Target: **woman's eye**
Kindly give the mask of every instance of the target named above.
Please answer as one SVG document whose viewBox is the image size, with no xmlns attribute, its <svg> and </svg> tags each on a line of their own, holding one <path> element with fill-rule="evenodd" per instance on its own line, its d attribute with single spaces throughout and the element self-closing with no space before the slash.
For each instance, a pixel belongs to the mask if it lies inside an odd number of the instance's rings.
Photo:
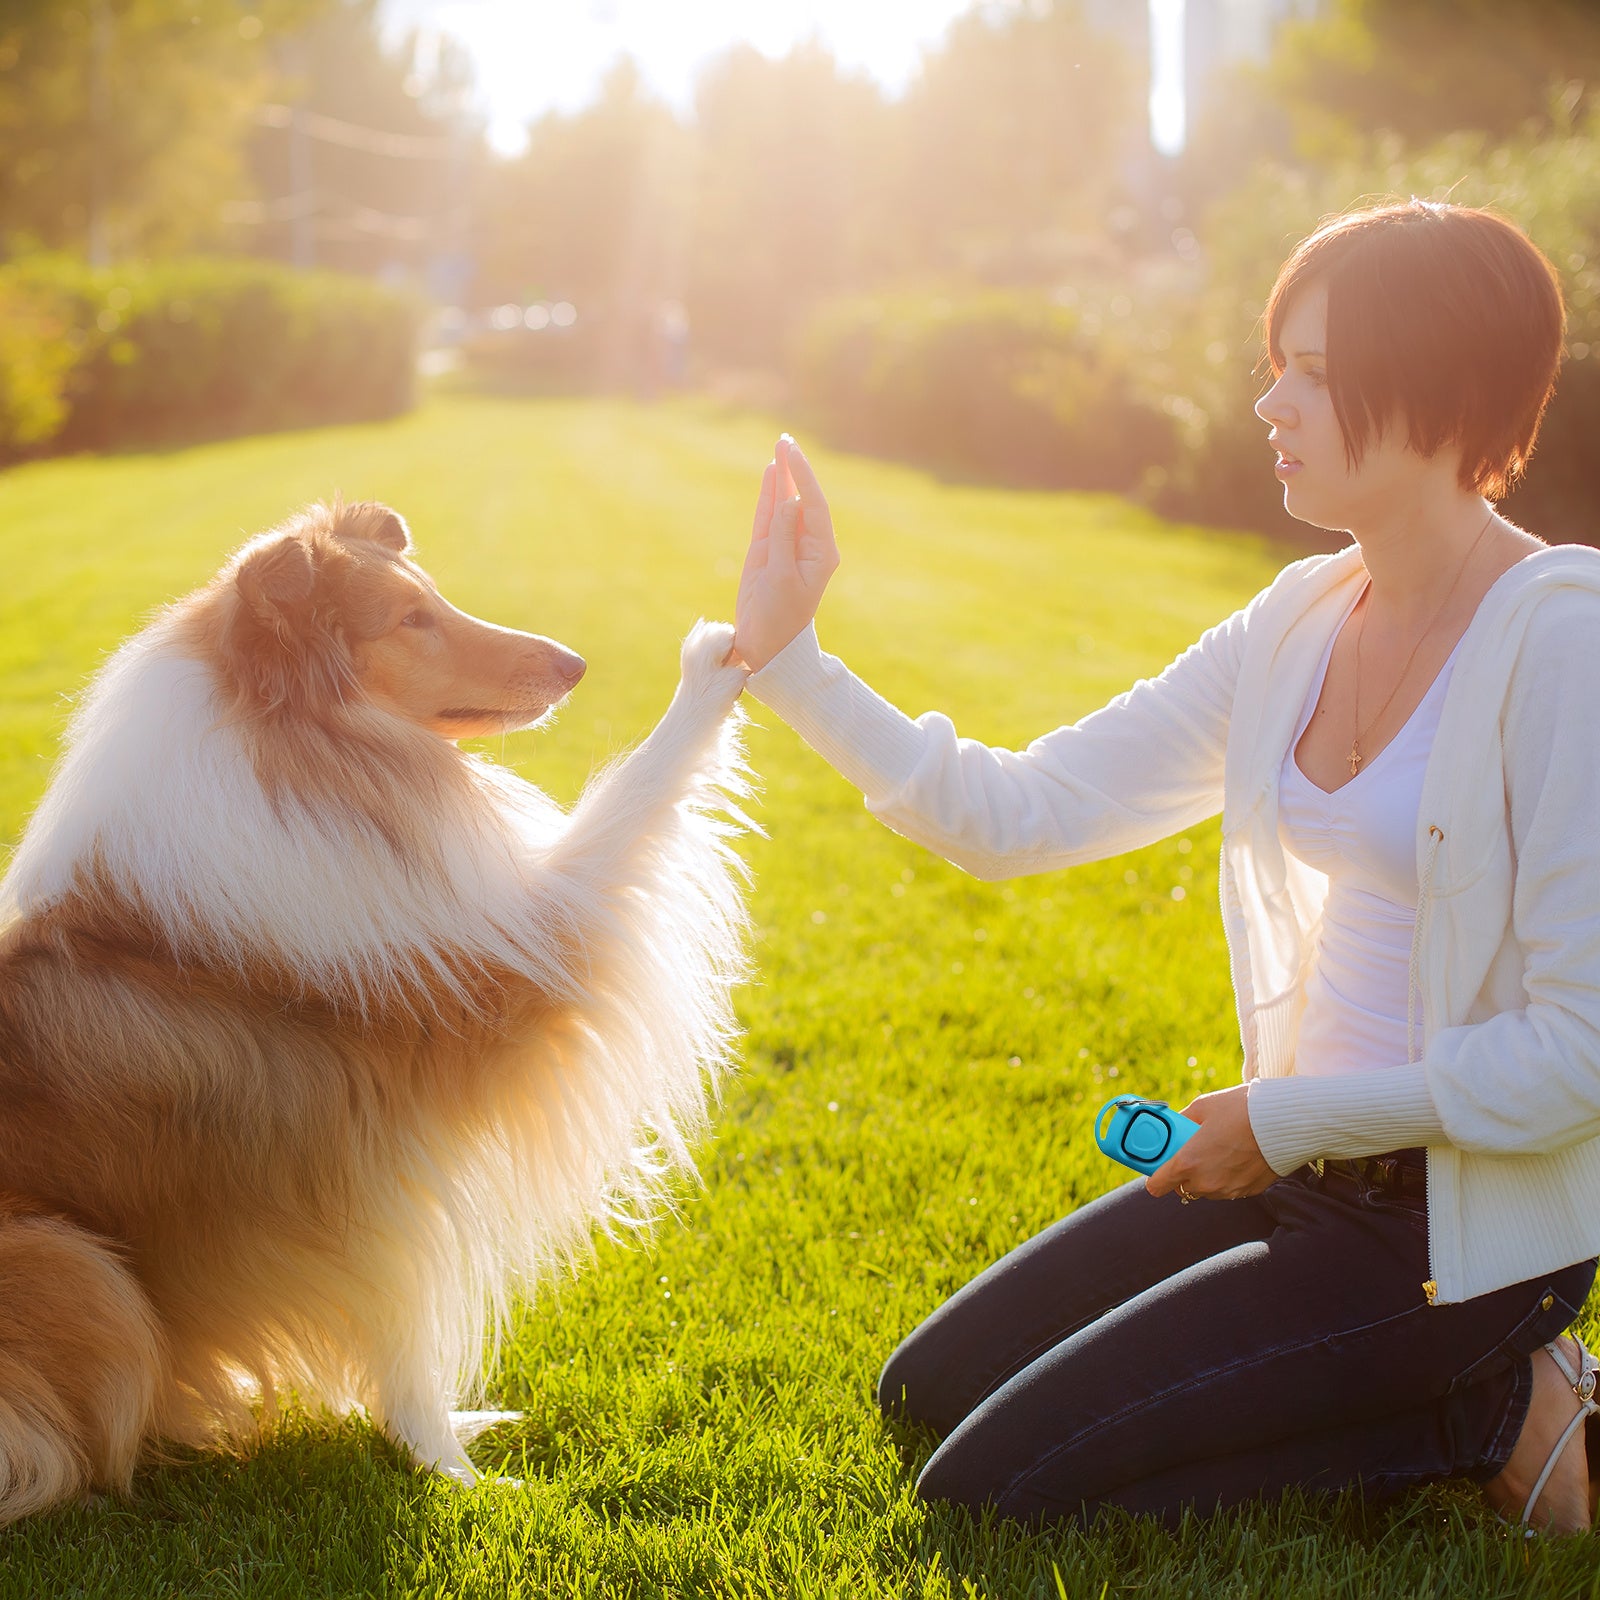
<svg viewBox="0 0 1600 1600">
<path fill-rule="evenodd" d="M 426 611 L 419 609 L 407 613 L 401 620 L 401 626 L 415 628 L 425 628 L 431 625 L 431 617 Z"/>
<path fill-rule="evenodd" d="M 1318 387 L 1325 387 L 1327 382 L 1327 377 L 1325 371 L 1313 370 L 1308 375 L 1312 383 Z"/>
</svg>

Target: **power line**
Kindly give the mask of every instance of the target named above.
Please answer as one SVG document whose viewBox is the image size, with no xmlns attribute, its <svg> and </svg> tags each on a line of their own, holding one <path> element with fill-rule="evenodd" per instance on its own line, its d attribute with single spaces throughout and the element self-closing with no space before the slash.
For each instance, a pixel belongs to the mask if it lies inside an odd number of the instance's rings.
<svg viewBox="0 0 1600 1600">
<path fill-rule="evenodd" d="M 459 138 L 391 133 L 365 127 L 323 114 L 284 104 L 265 104 L 255 108 L 255 120 L 262 126 L 283 129 L 298 129 L 308 136 L 341 147 L 400 159 L 427 160 L 445 160 L 459 153 Z"/>
<path fill-rule="evenodd" d="M 266 226 L 294 221 L 309 221 L 319 236 L 382 237 L 403 241 L 419 241 L 460 231 L 470 218 L 465 206 L 434 215 L 410 216 L 387 213 L 330 192 L 312 189 L 266 201 L 231 201 L 223 207 L 223 221 L 248 226 Z M 343 209 L 335 216 L 321 211 L 325 202 Z"/>
</svg>

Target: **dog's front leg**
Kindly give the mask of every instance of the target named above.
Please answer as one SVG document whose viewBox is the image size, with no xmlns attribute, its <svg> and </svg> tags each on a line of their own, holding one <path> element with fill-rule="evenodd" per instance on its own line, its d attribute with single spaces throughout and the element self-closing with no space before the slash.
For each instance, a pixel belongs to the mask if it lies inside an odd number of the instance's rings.
<svg viewBox="0 0 1600 1600">
<path fill-rule="evenodd" d="M 467 1454 L 442 1394 L 427 1393 L 397 1370 L 380 1378 L 378 1402 L 368 1408 L 375 1424 L 408 1453 L 416 1466 L 437 1471 L 467 1487 L 477 1482 L 480 1475 Z"/>
<path fill-rule="evenodd" d="M 585 790 L 547 864 L 557 871 L 607 883 L 648 858 L 649 843 L 675 830 L 685 807 L 713 810 L 744 789 L 736 728 L 729 716 L 748 676 L 744 667 L 725 664 L 734 640 L 731 624 L 698 622 L 681 647 L 681 680 L 665 715 L 644 741 L 598 776 Z"/>
</svg>

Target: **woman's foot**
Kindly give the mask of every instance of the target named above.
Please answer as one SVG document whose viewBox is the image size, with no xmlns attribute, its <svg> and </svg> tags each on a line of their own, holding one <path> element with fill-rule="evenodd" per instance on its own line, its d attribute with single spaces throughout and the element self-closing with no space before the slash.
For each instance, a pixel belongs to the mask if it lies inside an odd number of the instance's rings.
<svg viewBox="0 0 1600 1600">
<path fill-rule="evenodd" d="M 1533 1392 L 1524 1426 L 1509 1461 L 1497 1476 L 1484 1485 L 1484 1493 L 1491 1506 L 1509 1521 L 1521 1521 L 1527 1499 L 1580 1402 L 1573 1386 L 1547 1348 L 1533 1354 Z M 1528 1525 L 1550 1534 L 1567 1535 L 1590 1530 L 1593 1514 L 1583 1426 L 1573 1430 L 1528 1517 Z M 1582 1374 L 1581 1345 L 1565 1335 L 1557 1341 L 1574 1374 Z"/>
</svg>

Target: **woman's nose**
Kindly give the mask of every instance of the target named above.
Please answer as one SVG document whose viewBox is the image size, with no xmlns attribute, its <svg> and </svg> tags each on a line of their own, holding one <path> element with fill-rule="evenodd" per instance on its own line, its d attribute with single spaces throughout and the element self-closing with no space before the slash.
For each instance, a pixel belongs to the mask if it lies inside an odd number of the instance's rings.
<svg viewBox="0 0 1600 1600">
<path fill-rule="evenodd" d="M 1297 419 L 1294 410 L 1281 392 L 1283 382 L 1280 378 L 1255 403 L 1254 412 L 1261 420 L 1272 426 L 1283 425 L 1292 427 Z"/>
</svg>

